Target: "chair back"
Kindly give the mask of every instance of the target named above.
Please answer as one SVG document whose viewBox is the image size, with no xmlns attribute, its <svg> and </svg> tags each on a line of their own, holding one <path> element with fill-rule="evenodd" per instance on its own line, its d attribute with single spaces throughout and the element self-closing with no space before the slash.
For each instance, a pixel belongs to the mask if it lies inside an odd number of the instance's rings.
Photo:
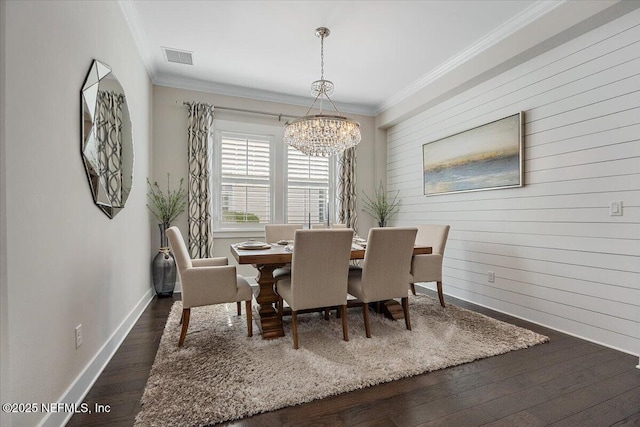
<svg viewBox="0 0 640 427">
<path fill-rule="evenodd" d="M 311 227 L 313 229 L 326 229 L 327 225 L 324 223 L 319 223 L 317 224 L 312 224 Z M 346 224 L 333 224 L 328 227 L 328 228 L 335 229 L 342 229 L 347 228 Z"/>
<path fill-rule="evenodd" d="M 167 229 L 166 232 L 169 242 L 172 251 L 178 267 L 179 271 L 183 271 L 184 269 L 192 267 L 192 262 L 186 245 L 178 227 L 172 226 Z"/>
<path fill-rule="evenodd" d="M 411 227 L 388 227 L 384 228 L 370 228 L 364 260 L 362 266 L 362 290 L 368 301 L 379 301 L 394 298 L 407 297 L 410 277 L 410 271 L 414 245 L 416 240 L 417 228 Z"/>
<path fill-rule="evenodd" d="M 423 224 L 417 226 L 418 231 L 416 237 L 416 245 L 431 246 L 433 254 L 438 254 L 442 256 L 444 255 L 445 248 L 450 228 L 450 225 L 431 225 Z"/>
<path fill-rule="evenodd" d="M 353 230 L 349 229 L 335 230 L 331 229 L 317 230 L 299 230 L 295 232 L 295 237 L 292 257 L 291 290 L 293 301 L 288 301 L 293 310 L 332 306 L 346 304 L 347 296 L 347 286 Z"/>
<path fill-rule="evenodd" d="M 275 243 L 281 240 L 293 240 L 296 230 L 302 229 L 302 225 L 298 224 L 265 224 L 265 239 L 266 243 Z"/>
</svg>

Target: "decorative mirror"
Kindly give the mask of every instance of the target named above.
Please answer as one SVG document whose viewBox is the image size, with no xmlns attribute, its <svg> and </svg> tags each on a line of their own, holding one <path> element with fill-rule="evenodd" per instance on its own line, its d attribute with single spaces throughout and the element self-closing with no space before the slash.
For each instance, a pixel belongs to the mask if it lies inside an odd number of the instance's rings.
<svg viewBox="0 0 640 427">
<path fill-rule="evenodd" d="M 132 186 L 133 170 L 133 145 L 131 121 L 123 88 L 107 64 L 94 60 L 81 91 L 82 114 L 81 125 L 81 153 L 95 204 L 111 219 L 124 207 Z"/>
</svg>

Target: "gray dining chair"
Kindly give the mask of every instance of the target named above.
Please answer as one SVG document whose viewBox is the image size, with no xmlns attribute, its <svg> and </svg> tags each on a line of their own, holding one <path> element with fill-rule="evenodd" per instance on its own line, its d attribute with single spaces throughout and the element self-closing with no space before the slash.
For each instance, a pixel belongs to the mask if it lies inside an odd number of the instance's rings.
<svg viewBox="0 0 640 427">
<path fill-rule="evenodd" d="M 189 324 L 191 308 L 216 304 L 236 302 L 239 316 L 241 314 L 240 307 L 240 302 L 245 301 L 248 336 L 252 337 L 252 312 L 251 308 L 252 294 L 251 287 L 244 278 L 236 274 L 236 267 L 227 265 L 229 260 L 225 257 L 220 257 L 197 259 L 191 259 L 179 229 L 174 226 L 167 229 L 167 236 L 178 267 L 178 272 L 182 288 L 182 297 L 183 311 L 181 320 L 182 326 L 178 346 L 183 346 Z"/>
<path fill-rule="evenodd" d="M 415 283 L 424 282 L 436 282 L 438 294 L 441 306 L 445 308 L 442 285 L 442 267 L 445 248 L 450 228 L 450 225 L 417 225 L 418 231 L 416 237 L 416 245 L 432 246 L 432 254 L 414 255 L 411 265 L 411 270 L 410 287 L 413 294 L 416 296 Z"/>
<path fill-rule="evenodd" d="M 279 241 L 284 240 L 293 240 L 296 231 L 304 227 L 300 224 L 265 224 L 265 241 L 271 244 L 275 244 Z M 291 265 L 288 263 L 283 266 L 274 270 L 273 275 L 276 280 L 279 278 L 289 275 L 291 270 Z"/>
<path fill-rule="evenodd" d="M 367 338 L 371 337 L 369 317 L 369 303 L 384 301 L 400 297 L 404 316 L 406 328 L 411 331 L 410 318 L 408 304 L 408 293 L 407 280 L 410 280 L 410 269 L 417 229 L 412 227 L 388 227 L 386 228 L 370 228 L 368 236 L 366 250 L 362 268 L 350 271 L 348 283 L 348 293 L 355 297 L 362 306 L 366 334 Z"/>
<path fill-rule="evenodd" d="M 284 313 L 283 301 L 287 302 L 291 310 L 293 334 L 293 347 L 298 350 L 298 326 L 297 315 L 300 310 L 319 308 L 325 308 L 325 313 L 332 307 L 340 307 L 342 315 L 343 339 L 348 342 L 348 325 L 346 312 L 347 296 L 347 285 L 353 230 L 349 229 L 299 230 L 295 232 L 290 275 L 282 277 L 276 281 L 276 292 L 279 298 L 278 312 L 281 319 Z"/>
</svg>

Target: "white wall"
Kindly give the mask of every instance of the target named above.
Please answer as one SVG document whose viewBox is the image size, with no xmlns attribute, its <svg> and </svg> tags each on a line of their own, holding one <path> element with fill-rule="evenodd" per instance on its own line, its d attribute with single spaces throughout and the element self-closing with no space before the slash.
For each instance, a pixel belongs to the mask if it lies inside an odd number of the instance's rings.
<svg viewBox="0 0 640 427">
<path fill-rule="evenodd" d="M 187 155 L 187 108 L 183 105 L 183 101 L 192 101 L 205 102 L 219 106 L 295 115 L 304 115 L 308 107 L 283 104 L 160 86 L 154 86 L 153 98 L 154 134 L 153 167 L 154 174 L 153 179 L 165 183 L 167 173 L 170 173 L 172 182 L 177 184 L 182 176 L 187 181 L 188 170 Z M 359 192 L 365 191 L 370 195 L 380 178 L 376 174 L 374 166 L 376 154 L 385 149 L 383 137 L 376 139 L 373 117 L 348 115 L 361 123 L 362 141 L 357 147 L 357 157 L 358 167 L 357 176 Z M 278 117 L 239 113 L 214 109 L 214 120 L 245 122 L 273 126 L 284 126 L 285 119 L 278 123 Z M 228 234 L 214 233 L 214 256 L 227 256 L 233 261 L 229 248 L 230 244 L 251 238 L 264 239 L 264 233 L 249 233 L 245 232 Z M 362 211 L 359 215 L 359 233 L 366 233 L 374 221 Z M 187 219 L 185 213 L 175 222 L 187 239 Z M 254 277 L 257 271 L 250 266 L 239 266 L 238 273 L 248 277 Z M 160 238 L 154 237 L 151 244 L 157 247 Z"/>
<path fill-rule="evenodd" d="M 396 125 L 388 130 L 387 177 L 389 189 L 399 189 L 404 203 L 394 224 L 447 223 L 452 226 L 444 262 L 444 289 L 446 293 L 635 354 L 640 352 L 640 9 L 591 31 Z M 427 197 L 422 194 L 422 144 L 477 126 L 520 111 L 525 111 L 525 187 Z M 609 217 L 609 202 L 621 200 L 624 204 L 624 217 Z M 495 271 L 495 283 L 487 283 L 488 270 Z"/>
<path fill-rule="evenodd" d="M 92 365 L 103 347 L 113 343 L 109 340 L 134 309 L 144 305 L 152 295 L 150 282 L 149 217 L 146 208 L 145 178 L 149 174 L 150 158 L 152 87 L 117 2 L 83 2 L 69 1 L 41 2 L 11 1 L 6 3 L 6 51 L 2 58 L 6 73 L 3 88 L 4 105 L 2 173 L 6 230 L 2 246 L 6 253 L 7 297 L 2 316 L 8 320 L 7 350 L 2 346 L 2 361 L 10 360 L 9 377 L 2 376 L 4 402 L 56 402 L 76 396 L 79 391 L 73 381 L 88 382 L 84 369 L 100 368 Z M 94 205 L 80 155 L 80 90 L 93 59 L 98 59 L 111 66 L 125 90 L 131 114 L 135 146 L 134 183 L 126 208 L 111 220 Z M 11 420 L 3 418 L 2 425 L 33 426 L 41 422 L 45 413 L 12 415 Z M 84 344 L 76 351 L 74 327 L 83 324 Z M 60 424 L 67 414 L 58 414 L 48 418 L 48 424 Z"/>
</svg>

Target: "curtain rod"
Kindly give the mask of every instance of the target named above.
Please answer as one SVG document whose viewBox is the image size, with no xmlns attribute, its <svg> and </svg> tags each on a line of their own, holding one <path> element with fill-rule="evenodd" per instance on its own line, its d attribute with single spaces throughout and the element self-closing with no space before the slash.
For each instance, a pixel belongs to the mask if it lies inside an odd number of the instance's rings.
<svg viewBox="0 0 640 427">
<path fill-rule="evenodd" d="M 252 114 L 265 115 L 275 117 L 277 117 L 280 122 L 282 117 L 298 119 L 300 116 L 289 115 L 280 113 L 273 113 L 256 110 L 243 109 L 239 108 L 227 107 L 213 106 L 214 110 L 218 109 L 219 110 L 232 111 L 236 112 Z M 183 101 L 183 105 L 188 106 L 194 102 Z M 180 103 L 177 100 L 176 103 Z"/>
</svg>

